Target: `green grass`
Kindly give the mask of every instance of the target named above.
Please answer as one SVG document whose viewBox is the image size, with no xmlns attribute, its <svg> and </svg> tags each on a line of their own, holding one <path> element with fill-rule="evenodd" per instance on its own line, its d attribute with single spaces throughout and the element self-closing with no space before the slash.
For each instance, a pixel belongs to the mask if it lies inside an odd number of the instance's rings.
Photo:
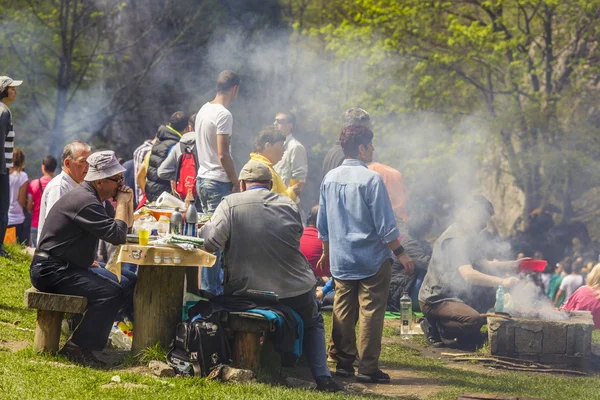
<svg viewBox="0 0 600 400">
<path fill-rule="evenodd" d="M 23 291 L 30 286 L 28 272 L 30 259 L 16 247 L 7 248 L 14 258 L 11 262 L 0 258 L 0 282 L 4 282 L 0 289 L 0 399 L 131 399 L 257 399 L 316 400 L 358 396 L 321 394 L 309 391 L 259 383 L 240 385 L 223 383 L 195 378 L 166 378 L 160 379 L 130 372 L 128 367 L 154 359 L 164 359 L 165 349 L 155 346 L 148 349 L 139 358 L 127 357 L 120 368 L 102 371 L 76 366 L 67 362 L 62 357 L 36 354 L 30 347 L 15 353 L 2 348 L 2 343 L 9 341 L 25 341 L 32 343 L 35 324 L 35 311 L 23 309 Z M 394 341 L 387 340 L 382 348 L 381 363 L 388 368 L 398 368 L 415 373 L 443 387 L 432 399 L 443 400 L 456 399 L 459 394 L 480 392 L 551 399 L 600 399 L 600 380 L 597 376 L 582 377 L 504 372 L 491 372 L 486 369 L 465 370 L 451 367 L 442 360 L 423 357 L 420 352 L 402 344 L 402 340 Z M 385 327 L 384 336 L 390 338 L 398 338 L 397 328 Z M 325 313 L 326 332 L 330 332 L 331 314 Z M 410 341 L 424 346 L 424 338 L 415 336 Z M 118 374 L 122 384 L 110 384 L 111 378 Z M 593 338 L 596 343 L 600 343 L 600 332 L 595 331 Z M 479 353 L 486 353 L 484 347 Z"/>
</svg>

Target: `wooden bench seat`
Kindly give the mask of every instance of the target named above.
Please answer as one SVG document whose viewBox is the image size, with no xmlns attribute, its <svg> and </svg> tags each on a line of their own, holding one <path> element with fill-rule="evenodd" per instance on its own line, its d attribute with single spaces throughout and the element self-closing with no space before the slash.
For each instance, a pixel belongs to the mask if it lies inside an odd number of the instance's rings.
<svg viewBox="0 0 600 400">
<path fill-rule="evenodd" d="M 258 314 L 245 312 L 230 312 L 228 316 L 229 324 L 233 334 L 234 340 L 232 351 L 232 365 L 237 368 L 246 369 L 256 371 L 260 365 L 260 356 L 261 352 L 260 341 L 261 337 L 264 333 L 274 331 L 277 323 L 268 321 L 264 316 Z M 265 336 L 265 340 L 263 346 L 269 342 Z"/>
<path fill-rule="evenodd" d="M 61 323 L 64 313 L 83 313 L 87 308 L 87 298 L 83 297 L 41 292 L 32 287 L 25 291 L 24 299 L 25 307 L 28 308 L 37 309 L 37 316 L 34 343 L 34 349 L 39 352 L 48 352 L 55 353 L 58 349 L 61 330 Z"/>
</svg>

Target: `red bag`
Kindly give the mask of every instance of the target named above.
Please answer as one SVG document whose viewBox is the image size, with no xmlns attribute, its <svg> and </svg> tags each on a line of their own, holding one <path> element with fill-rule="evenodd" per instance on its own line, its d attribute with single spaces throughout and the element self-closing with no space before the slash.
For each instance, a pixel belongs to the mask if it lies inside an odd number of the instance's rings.
<svg viewBox="0 0 600 400">
<path fill-rule="evenodd" d="M 198 162 L 195 144 L 188 144 L 180 142 L 181 150 L 182 153 L 178 162 L 178 168 L 175 182 L 175 190 L 183 200 L 187 195 L 189 189 L 191 189 L 195 199 L 197 197 L 196 184 L 196 178 L 198 170 Z"/>
</svg>

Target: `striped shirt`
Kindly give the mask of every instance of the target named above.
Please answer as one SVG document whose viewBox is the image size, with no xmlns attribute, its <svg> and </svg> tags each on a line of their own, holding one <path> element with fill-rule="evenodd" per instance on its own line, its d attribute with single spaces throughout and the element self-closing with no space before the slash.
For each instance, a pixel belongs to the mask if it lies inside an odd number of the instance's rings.
<svg viewBox="0 0 600 400">
<path fill-rule="evenodd" d="M 6 105 L 0 102 L 0 147 L 3 147 L 3 153 L 0 154 L 0 173 L 5 174 L 7 169 L 13 167 L 13 153 L 15 133 L 13 129 L 11 112 Z"/>
</svg>

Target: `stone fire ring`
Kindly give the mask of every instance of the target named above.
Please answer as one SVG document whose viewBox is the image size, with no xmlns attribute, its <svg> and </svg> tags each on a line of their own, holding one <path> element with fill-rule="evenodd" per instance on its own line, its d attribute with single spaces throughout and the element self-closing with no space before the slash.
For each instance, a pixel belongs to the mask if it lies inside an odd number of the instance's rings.
<svg viewBox="0 0 600 400">
<path fill-rule="evenodd" d="M 592 315 L 589 311 L 572 311 L 569 319 L 561 320 L 545 320 L 534 318 L 514 318 L 510 319 L 491 317 L 487 317 L 490 349 L 492 355 L 511 357 L 522 360 L 551 365 L 556 368 L 577 368 L 585 371 L 590 365 L 592 334 L 594 327 Z"/>
</svg>

